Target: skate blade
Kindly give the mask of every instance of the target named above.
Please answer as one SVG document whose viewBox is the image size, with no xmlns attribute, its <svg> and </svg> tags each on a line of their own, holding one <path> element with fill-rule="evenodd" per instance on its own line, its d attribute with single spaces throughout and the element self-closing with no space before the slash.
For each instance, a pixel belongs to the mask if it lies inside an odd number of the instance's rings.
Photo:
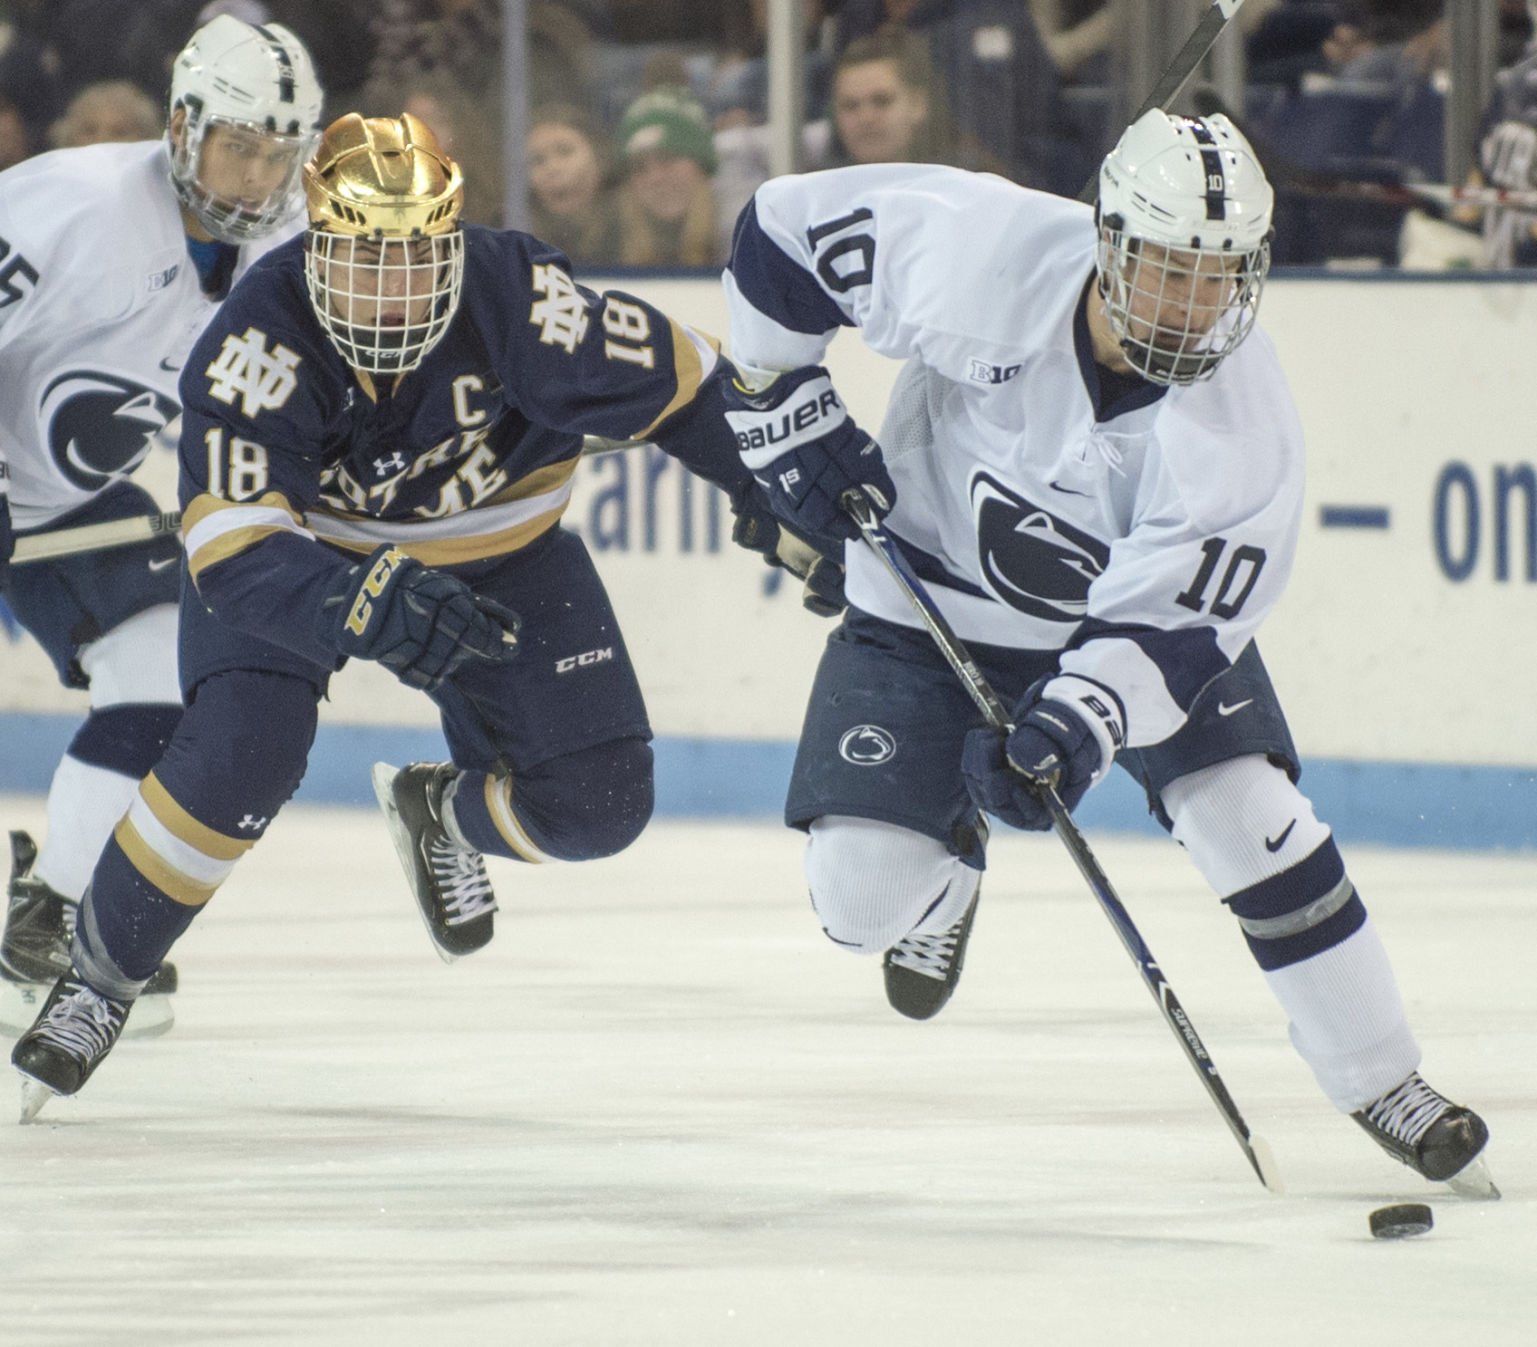
<svg viewBox="0 0 1537 1347">
<path fill-rule="evenodd" d="M 21 1107 L 19 1121 L 21 1125 L 30 1124 L 38 1115 L 47 1102 L 55 1096 L 55 1092 L 42 1083 L 25 1076 L 22 1081 L 21 1094 Z"/>
<path fill-rule="evenodd" d="M 390 836 L 405 874 L 411 895 L 435 951 L 445 964 L 453 964 L 460 956 L 445 949 L 438 941 L 430 920 L 416 899 L 412 877 L 415 865 L 410 836 L 400 817 L 393 793 L 393 782 L 400 769 L 383 762 L 378 762 L 372 767 L 371 780 L 379 804 L 384 814 Z"/>
<path fill-rule="evenodd" d="M 1445 1181 L 1452 1191 L 1461 1197 L 1472 1200 L 1499 1200 L 1502 1195 L 1493 1181 L 1485 1156 L 1480 1154 L 1455 1175 Z"/>
</svg>

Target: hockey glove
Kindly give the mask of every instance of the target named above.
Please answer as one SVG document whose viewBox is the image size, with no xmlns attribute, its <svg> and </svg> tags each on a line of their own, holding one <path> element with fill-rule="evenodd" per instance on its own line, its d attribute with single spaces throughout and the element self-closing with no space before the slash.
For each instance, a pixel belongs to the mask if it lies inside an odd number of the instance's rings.
<svg viewBox="0 0 1537 1347">
<path fill-rule="evenodd" d="M 519 618 L 504 607 L 475 594 L 456 577 L 425 567 L 393 546 L 380 546 L 362 564 L 348 569 L 322 605 L 322 625 L 341 655 L 378 661 L 409 686 L 433 692 L 470 660 L 504 662 L 516 655 Z"/>
<path fill-rule="evenodd" d="M 745 499 L 733 502 L 734 522 L 731 541 L 761 555 L 769 566 L 783 568 L 803 581 L 802 604 L 809 611 L 821 617 L 837 616 L 846 606 L 843 583 L 842 546 L 837 544 L 828 552 L 822 551 L 781 523 L 768 507 L 761 492 L 750 487 Z"/>
<path fill-rule="evenodd" d="M 1041 792 L 1052 786 L 1069 812 L 1076 808 L 1090 787 L 1104 775 L 1123 736 L 1119 709 L 1102 689 L 1074 678 L 1055 677 L 1041 680 L 1026 693 L 1017 710 L 1015 728 L 1005 737 L 990 727 L 969 731 L 963 746 L 962 770 L 971 799 L 982 809 L 1011 826 L 1028 830 L 1048 831 L 1053 824 Z M 1048 687 L 1059 696 L 1048 697 L 1041 694 Z"/>
<path fill-rule="evenodd" d="M 734 378 L 724 388 L 727 421 L 736 435 L 740 456 L 765 492 L 775 513 L 823 551 L 832 540 L 858 538 L 858 528 L 840 505 L 844 493 L 857 487 L 867 495 L 878 515 L 885 515 L 896 502 L 896 490 L 876 442 L 853 422 L 833 388 L 826 368 L 812 365 L 779 375 L 770 385 L 755 393 Z"/>
</svg>

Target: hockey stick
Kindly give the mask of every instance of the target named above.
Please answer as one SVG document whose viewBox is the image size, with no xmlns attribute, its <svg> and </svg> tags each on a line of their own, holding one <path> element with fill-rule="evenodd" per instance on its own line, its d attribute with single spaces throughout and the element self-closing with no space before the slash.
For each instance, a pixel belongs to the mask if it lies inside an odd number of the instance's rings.
<svg viewBox="0 0 1537 1347">
<path fill-rule="evenodd" d="M 164 534 L 174 534 L 180 529 L 181 517 L 179 511 L 133 517 L 18 537 L 11 563 L 17 565 L 64 556 L 114 548 L 151 540 Z"/>
<path fill-rule="evenodd" d="M 1263 1185 L 1272 1192 L 1281 1192 L 1280 1178 L 1268 1145 L 1251 1133 L 1196 1030 L 1133 921 L 1054 788 L 1049 785 L 1040 791 L 1056 831 L 1113 926 L 1187 1057 Z M 850 490 L 841 502 L 859 528 L 862 538 L 902 590 L 940 650 L 991 727 L 1004 736 L 1013 730 L 1006 709 L 896 544 L 877 519 L 864 495 Z"/>
<path fill-rule="evenodd" d="M 1404 206 L 1432 205 L 1445 209 L 1467 208 L 1480 210 L 1505 209 L 1537 212 L 1537 191 L 1479 186 L 1460 186 L 1432 183 L 1379 183 L 1328 178 L 1312 175 L 1298 175 L 1290 186 L 1304 195 L 1344 198 Z"/>
<path fill-rule="evenodd" d="M 16 565 L 136 544 L 179 531 L 182 515 L 175 511 L 133 517 L 18 537 L 10 564 Z M 636 448 L 647 442 L 630 440 L 614 440 L 593 436 L 585 436 L 582 454 L 587 457 Z"/>
<path fill-rule="evenodd" d="M 1163 107 L 1177 95 L 1243 4 L 1243 0 L 1212 0 L 1211 4 L 1153 88 L 1127 123 L 1132 125 L 1151 110 Z M 1096 198 L 1099 176 L 1096 170 L 1080 191 L 1078 200 L 1091 204 Z"/>
</svg>

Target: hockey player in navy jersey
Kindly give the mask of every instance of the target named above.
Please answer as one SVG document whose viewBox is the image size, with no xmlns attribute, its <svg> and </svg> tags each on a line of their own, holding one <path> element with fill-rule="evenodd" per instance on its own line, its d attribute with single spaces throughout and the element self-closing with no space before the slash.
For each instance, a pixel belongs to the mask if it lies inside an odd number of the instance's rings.
<svg viewBox="0 0 1537 1347">
<path fill-rule="evenodd" d="M 1250 147 L 1225 118 L 1187 119 L 1153 111 L 1130 127 L 1100 168 L 1098 209 L 945 167 L 867 166 L 779 179 L 762 186 L 741 217 L 726 278 L 732 357 L 740 372 L 727 397 L 744 456 L 784 520 L 828 537 L 859 537 L 840 503 L 854 489 L 871 501 L 945 615 L 1013 712 L 1007 740 L 989 729 L 879 560 L 851 541 L 846 551 L 848 614 L 827 645 L 809 703 L 786 806 L 787 823 L 810 834 L 804 862 L 814 909 L 829 938 L 852 951 L 882 955 L 889 1002 L 914 1019 L 935 1015 L 955 990 L 978 902 L 989 816 L 1028 830 L 1051 826 L 1036 786 L 1053 781 L 1069 809 L 1119 762 L 1231 911 L 1291 1025 L 1291 1038 L 1331 1101 L 1418 1173 L 1476 1195 L 1495 1195 L 1484 1163 L 1485 1123 L 1428 1086 L 1388 959 L 1328 829 L 1298 789 L 1299 757 L 1252 637 L 1286 585 L 1298 532 L 1303 482 L 1302 432 L 1272 346 L 1253 321 L 1268 269 L 1272 191 Z M 851 422 L 820 363 L 833 333 L 850 325 L 880 354 L 904 359 L 878 440 Z"/>
<path fill-rule="evenodd" d="M 0 175 L 0 459 L 8 460 L 11 523 L 22 537 L 159 510 L 132 475 L 158 440 L 174 443 L 178 376 L 191 345 L 236 280 L 263 251 L 300 230 L 299 171 L 318 137 L 323 95 L 307 51 L 288 29 L 218 16 L 197 30 L 172 64 L 168 127 L 163 140 L 66 149 L 31 158 Z M 63 684 L 89 694 L 89 711 L 54 773 L 47 801 L 47 835 L 39 852 L 28 834 L 13 831 L 9 900 L 0 951 L 0 1028 L 20 1034 L 49 986 L 68 966 L 68 938 L 92 867 L 144 774 L 157 760 L 182 712 L 175 657 L 180 550 L 173 538 L 12 567 L 9 600 L 21 623 L 45 648 Z M 170 1027 L 170 1001 L 152 994 L 135 1023 L 141 1034 Z M 175 969 L 167 964 L 150 987 L 153 993 L 173 989 Z"/>
<path fill-rule="evenodd" d="M 329 678 L 348 658 L 375 660 L 437 703 L 453 762 L 376 769 L 375 784 L 423 916 L 441 956 L 452 960 L 490 940 L 495 906 L 483 853 L 534 863 L 610 856 L 636 839 L 653 809 L 652 756 L 646 710 L 612 607 L 581 538 L 561 526 L 585 435 L 649 439 L 733 494 L 734 505 L 755 490 L 724 417 L 722 364 L 711 341 L 637 298 L 579 287 L 563 255 L 525 234 L 460 225 L 461 171 L 416 118 L 369 119 L 351 113 L 330 125 L 305 173 L 308 234 L 272 252 L 238 287 L 194 348 L 181 384 L 183 530 L 189 580 L 182 607 L 181 672 L 188 707 L 161 762 L 146 777 L 97 865 L 72 946 L 73 964 L 14 1053 L 30 1107 L 79 1088 L 111 1047 L 147 977 L 299 784 Z"/>
</svg>

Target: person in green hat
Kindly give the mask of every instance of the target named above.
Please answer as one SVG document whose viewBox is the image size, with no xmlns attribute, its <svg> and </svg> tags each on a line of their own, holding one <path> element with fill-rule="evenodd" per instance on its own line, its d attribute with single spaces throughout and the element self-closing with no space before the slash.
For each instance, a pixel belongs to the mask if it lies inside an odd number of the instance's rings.
<svg viewBox="0 0 1537 1347">
<path fill-rule="evenodd" d="M 625 177 L 621 203 L 621 262 L 635 266 L 716 266 L 723 262 L 716 231 L 717 208 L 712 185 L 717 162 L 711 126 L 703 107 L 683 87 L 661 86 L 642 95 L 625 112 L 617 136 Z"/>
</svg>

